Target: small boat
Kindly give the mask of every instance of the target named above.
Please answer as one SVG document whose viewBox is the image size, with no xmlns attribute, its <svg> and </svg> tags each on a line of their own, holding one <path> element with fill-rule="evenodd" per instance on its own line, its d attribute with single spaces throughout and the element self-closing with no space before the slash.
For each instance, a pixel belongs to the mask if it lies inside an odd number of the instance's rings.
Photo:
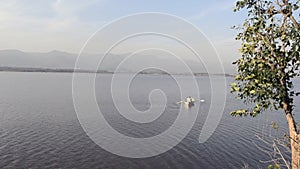
<svg viewBox="0 0 300 169">
<path fill-rule="evenodd" d="M 189 95 L 186 99 L 185 97 L 184 104 L 187 105 L 189 107 L 190 107 L 194 106 L 195 102 L 195 99 L 190 96 Z"/>
<path fill-rule="evenodd" d="M 185 106 L 190 107 L 194 106 L 195 104 L 195 99 L 193 97 L 189 96 L 187 97 L 182 101 L 177 102 L 177 104 L 183 103 Z"/>
</svg>

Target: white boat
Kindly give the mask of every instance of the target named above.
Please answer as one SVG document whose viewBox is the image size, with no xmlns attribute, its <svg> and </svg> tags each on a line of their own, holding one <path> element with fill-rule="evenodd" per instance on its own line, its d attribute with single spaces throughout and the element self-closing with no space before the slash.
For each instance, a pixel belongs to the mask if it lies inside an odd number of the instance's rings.
<svg viewBox="0 0 300 169">
<path fill-rule="evenodd" d="M 195 102 L 195 99 L 190 96 L 189 95 L 186 99 L 185 97 L 184 104 L 187 105 L 189 107 L 194 106 Z"/>
<path fill-rule="evenodd" d="M 195 99 L 193 97 L 189 96 L 187 97 L 182 101 L 176 103 L 178 104 L 183 103 L 185 106 L 190 107 L 194 106 L 195 104 Z"/>
</svg>

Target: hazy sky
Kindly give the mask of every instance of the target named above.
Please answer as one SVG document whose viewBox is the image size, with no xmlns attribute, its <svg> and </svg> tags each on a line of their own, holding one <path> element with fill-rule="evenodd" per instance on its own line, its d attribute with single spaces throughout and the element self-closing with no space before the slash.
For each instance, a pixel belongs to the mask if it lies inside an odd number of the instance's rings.
<svg viewBox="0 0 300 169">
<path fill-rule="evenodd" d="M 234 13 L 232 10 L 236 0 L 195 0 L 191 1 L 159 0 L 144 1 L 138 0 L 132 0 L 128 1 L 122 0 L 91 0 L 87 1 L 83 0 L 0 0 L 0 49 L 17 49 L 25 51 L 30 51 L 45 52 L 53 50 L 60 50 L 74 53 L 78 53 L 86 41 L 93 33 L 104 25 L 120 17 L 136 13 L 145 12 L 162 12 L 178 16 L 187 20 L 198 27 L 213 42 L 224 61 L 231 62 L 237 55 L 238 42 L 233 39 L 237 32 L 229 27 L 242 23 L 244 13 Z"/>
</svg>

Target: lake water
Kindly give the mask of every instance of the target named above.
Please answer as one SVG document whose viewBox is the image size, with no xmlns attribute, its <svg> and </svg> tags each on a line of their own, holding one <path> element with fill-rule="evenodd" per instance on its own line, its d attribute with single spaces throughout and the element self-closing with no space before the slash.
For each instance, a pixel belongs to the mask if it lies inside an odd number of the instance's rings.
<svg viewBox="0 0 300 169">
<path fill-rule="evenodd" d="M 191 130 L 181 142 L 170 150 L 157 156 L 139 159 L 117 156 L 101 148 L 90 139 L 81 126 L 75 112 L 72 97 L 72 74 L 64 73 L 15 73 L 1 72 L 0 78 L 0 168 L 135 168 L 206 168 L 241 168 L 245 162 L 252 168 L 265 167 L 269 164 L 259 162 L 262 160 L 269 160 L 269 156 L 257 148 L 254 143 L 259 144 L 264 148 L 269 147 L 258 140 L 254 134 L 262 134 L 266 137 L 271 136 L 281 136 L 287 126 L 284 115 L 280 113 L 265 113 L 255 118 L 248 117 L 242 118 L 231 117 L 229 112 L 240 107 L 241 103 L 232 96 L 228 89 L 225 107 L 222 118 L 215 132 L 206 142 L 202 143 L 198 141 L 201 129 L 206 119 L 210 103 L 211 93 L 209 89 L 210 83 L 208 77 L 197 77 L 200 95 L 207 102 L 201 103 L 196 121 Z M 142 111 L 147 110 L 150 106 L 148 98 L 150 91 L 154 89 L 161 89 L 165 94 L 167 101 L 164 113 L 152 123 L 141 124 L 130 121 L 119 114 L 113 103 L 110 93 L 110 74 L 101 74 L 96 77 L 96 97 L 104 117 L 115 130 L 128 136 L 139 138 L 155 136 L 167 130 L 177 117 L 180 107 L 176 102 L 180 100 L 180 92 L 175 80 L 166 75 L 138 75 L 132 82 L 130 89 L 130 99 L 135 108 Z M 279 126 L 278 132 L 272 129 L 271 124 L 274 120 Z M 228 84 L 234 80 L 231 78 L 227 78 Z M 221 106 L 221 102 L 211 106 Z M 190 91 L 188 94 L 192 95 L 194 91 Z M 214 77 L 215 81 L 221 77 Z M 81 76 L 89 76 L 87 73 Z M 300 110 L 297 106 L 295 111 Z M 178 78 L 187 78 L 183 76 Z"/>
</svg>

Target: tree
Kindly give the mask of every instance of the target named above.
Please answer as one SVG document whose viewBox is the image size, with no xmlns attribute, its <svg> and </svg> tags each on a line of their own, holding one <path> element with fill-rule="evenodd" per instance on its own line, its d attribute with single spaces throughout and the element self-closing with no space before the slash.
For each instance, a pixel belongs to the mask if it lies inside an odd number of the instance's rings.
<svg viewBox="0 0 300 169">
<path fill-rule="evenodd" d="M 238 71 L 235 77 L 235 82 L 231 84 L 232 92 L 236 93 L 238 98 L 242 99 L 246 103 L 250 105 L 248 109 L 231 112 L 232 116 L 244 116 L 249 115 L 254 117 L 260 113 L 267 110 L 283 110 L 287 120 L 289 131 L 290 145 L 292 156 L 292 169 L 300 168 L 300 134 L 295 122 L 293 113 L 294 103 L 294 98 L 300 94 L 300 93 L 293 88 L 293 79 L 300 75 L 299 69 L 300 63 L 300 41 L 299 8 L 300 0 L 241 0 L 236 3 L 234 11 L 239 11 L 243 9 L 247 10 L 248 15 L 242 26 L 236 27 L 239 31 L 236 39 L 241 41 L 241 45 L 240 52 L 242 57 L 233 63 L 237 65 Z"/>
</svg>

